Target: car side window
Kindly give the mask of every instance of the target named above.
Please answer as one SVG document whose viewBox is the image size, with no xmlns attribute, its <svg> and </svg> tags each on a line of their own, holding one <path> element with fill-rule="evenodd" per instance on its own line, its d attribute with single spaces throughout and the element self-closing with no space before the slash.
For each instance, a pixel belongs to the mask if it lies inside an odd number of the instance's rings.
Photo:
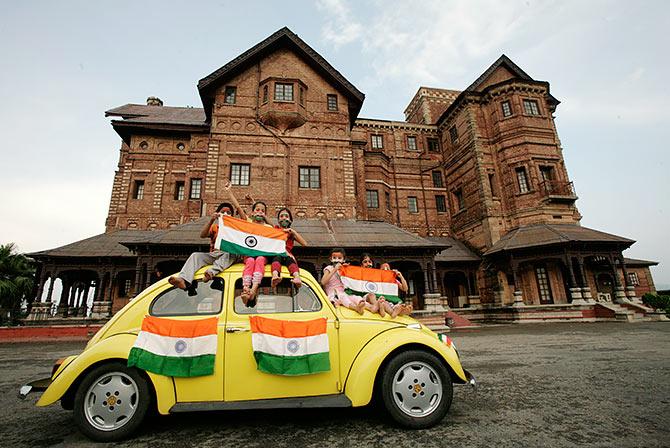
<svg viewBox="0 0 670 448">
<path fill-rule="evenodd" d="M 214 315 L 220 313 L 222 306 L 222 290 L 211 288 L 212 283 L 202 283 L 198 282 L 195 296 L 189 296 L 187 292 L 178 288 L 172 288 L 164 292 L 154 299 L 149 309 L 149 314 L 153 316 L 177 316 L 200 315 Z"/>
<path fill-rule="evenodd" d="M 273 290 L 270 285 L 271 279 L 268 277 L 264 277 L 259 288 L 259 292 L 255 306 L 251 307 L 245 306 L 241 299 L 240 295 L 242 291 L 242 278 L 238 279 L 235 284 L 234 310 L 236 314 L 263 314 L 284 313 L 313 312 L 321 310 L 322 304 L 315 292 L 305 283 L 299 288 L 295 288 L 290 279 L 282 279 L 281 283 Z"/>
</svg>

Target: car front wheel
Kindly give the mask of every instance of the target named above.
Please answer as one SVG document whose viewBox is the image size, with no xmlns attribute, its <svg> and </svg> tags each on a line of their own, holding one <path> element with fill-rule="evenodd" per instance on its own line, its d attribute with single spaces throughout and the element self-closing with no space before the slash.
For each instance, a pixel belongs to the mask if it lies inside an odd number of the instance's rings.
<svg viewBox="0 0 670 448">
<path fill-rule="evenodd" d="M 135 431 L 142 421 L 147 412 L 151 398 L 149 386 L 145 378 L 135 369 L 126 367 L 124 363 L 114 362 L 96 368 L 87 375 L 79 386 L 75 395 L 74 404 L 74 420 L 81 432 L 93 440 L 106 442 L 119 440 L 125 438 Z"/>
<path fill-rule="evenodd" d="M 452 401 L 453 391 L 451 378 L 447 369 L 437 357 L 427 352 L 416 350 L 410 350 L 399 354 L 390 361 L 383 372 L 381 387 L 382 398 L 386 409 L 393 419 L 401 425 L 410 428 L 418 429 L 431 427 L 443 419 L 448 411 Z"/>
</svg>

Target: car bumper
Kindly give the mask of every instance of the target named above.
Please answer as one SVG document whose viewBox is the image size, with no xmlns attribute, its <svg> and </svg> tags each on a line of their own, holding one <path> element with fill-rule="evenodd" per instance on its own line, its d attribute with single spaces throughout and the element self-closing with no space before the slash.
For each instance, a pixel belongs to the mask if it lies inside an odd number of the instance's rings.
<svg viewBox="0 0 670 448">
<path fill-rule="evenodd" d="M 30 382 L 20 387 L 18 395 L 19 399 L 25 399 L 30 393 L 35 392 L 43 392 L 48 388 L 51 383 L 51 377 L 47 377 L 36 380 Z"/>
<path fill-rule="evenodd" d="M 478 387 L 477 386 L 477 382 L 473 374 L 470 372 L 466 370 L 464 370 L 465 375 L 467 380 L 467 384 L 471 385 L 474 388 Z"/>
</svg>

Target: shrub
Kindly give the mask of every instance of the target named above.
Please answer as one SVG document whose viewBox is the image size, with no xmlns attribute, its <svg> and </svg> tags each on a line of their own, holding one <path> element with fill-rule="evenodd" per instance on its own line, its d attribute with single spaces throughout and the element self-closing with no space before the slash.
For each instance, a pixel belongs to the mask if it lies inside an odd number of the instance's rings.
<svg viewBox="0 0 670 448">
<path fill-rule="evenodd" d="M 667 315 L 670 314 L 670 296 L 660 295 L 653 294 L 647 293 L 642 298 L 644 304 L 652 308 L 665 311 Z"/>
</svg>

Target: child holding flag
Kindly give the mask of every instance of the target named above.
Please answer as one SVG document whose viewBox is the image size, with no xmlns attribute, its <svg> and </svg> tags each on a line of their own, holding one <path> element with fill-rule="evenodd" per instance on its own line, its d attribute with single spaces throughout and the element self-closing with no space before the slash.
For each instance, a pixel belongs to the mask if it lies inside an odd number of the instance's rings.
<svg viewBox="0 0 670 448">
<path fill-rule="evenodd" d="M 280 209 L 277 215 L 278 224 L 274 227 L 284 230 L 288 236 L 286 243 L 286 248 L 287 256 L 275 256 L 272 263 L 272 280 L 271 284 L 273 288 L 277 286 L 281 280 L 280 274 L 282 265 L 286 266 L 293 279 L 292 281 L 297 288 L 302 287 L 297 261 L 292 252 L 293 247 L 296 241 L 302 246 L 306 246 L 307 242 L 304 239 L 298 232 L 291 228 L 292 220 L 292 215 L 289 209 L 285 207 Z"/>
<path fill-rule="evenodd" d="M 267 260 L 265 256 L 245 256 L 244 261 L 245 267 L 243 271 L 243 290 L 240 296 L 243 303 L 247 306 L 255 306 L 255 299 L 264 273 Z M 247 221 L 272 227 L 268 222 L 266 217 L 267 207 L 265 203 L 261 201 L 256 201 L 252 206 L 251 217 L 247 218 Z"/>
<path fill-rule="evenodd" d="M 392 304 L 387 300 L 383 297 L 380 297 L 380 300 L 384 300 L 387 305 L 391 305 L 391 316 L 395 317 L 398 315 L 409 315 L 413 310 L 412 304 L 406 305 L 400 301 Z M 397 281 L 399 290 L 405 293 L 407 293 L 409 289 L 408 285 L 404 277 L 400 271 L 396 269 L 391 269 L 389 263 L 383 263 L 380 265 L 380 269 L 385 270 L 392 270 L 396 275 L 396 281 Z M 397 309 L 397 314 L 394 315 L 394 313 Z"/>
<path fill-rule="evenodd" d="M 218 231 L 218 220 L 220 216 L 233 216 L 233 206 L 229 203 L 225 202 L 220 204 L 210 219 L 201 230 L 200 238 L 210 238 L 210 248 L 209 252 L 194 252 L 189 257 L 178 274 L 172 276 L 167 280 L 170 284 L 184 290 L 188 291 L 189 295 L 196 295 L 197 282 L 193 280 L 195 273 L 204 266 L 212 264 L 205 274 L 205 281 L 209 281 L 217 274 L 221 272 L 233 264 L 234 258 L 228 253 L 220 250 L 215 247 L 215 242 Z M 228 194 L 231 201 L 235 206 L 241 217 L 246 218 L 246 215 L 230 190 L 231 185 L 228 181 L 224 188 Z"/>
<path fill-rule="evenodd" d="M 360 314 L 363 314 L 367 304 L 363 297 L 347 294 L 344 289 L 344 286 L 340 277 L 339 271 L 344 264 L 345 258 L 345 253 L 344 249 L 336 248 L 331 250 L 330 257 L 331 264 L 324 268 L 321 283 L 330 301 L 336 305 L 341 305 L 356 311 Z"/>
</svg>

